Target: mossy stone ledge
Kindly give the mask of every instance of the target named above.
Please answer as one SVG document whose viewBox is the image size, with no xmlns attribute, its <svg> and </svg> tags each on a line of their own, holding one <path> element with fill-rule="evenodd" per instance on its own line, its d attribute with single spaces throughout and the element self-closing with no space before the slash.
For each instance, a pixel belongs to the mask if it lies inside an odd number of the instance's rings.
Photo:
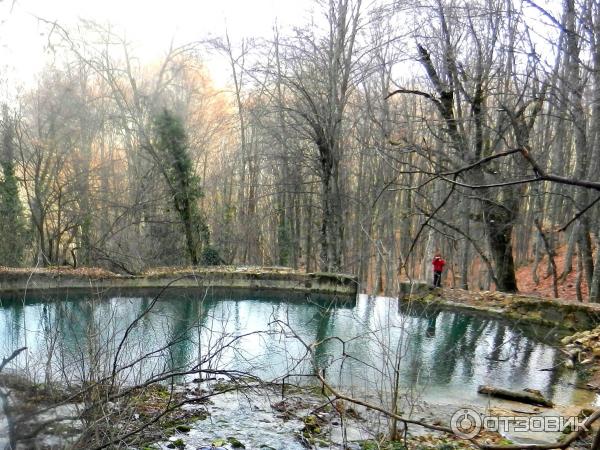
<svg viewBox="0 0 600 450">
<path fill-rule="evenodd" d="M 483 291 L 467 291 L 455 289 L 435 288 L 424 282 L 409 283 L 400 284 L 399 297 L 405 305 L 412 303 L 423 307 L 450 310 L 483 315 L 517 322 L 521 322 L 557 328 L 570 331 L 580 331 L 592 329 L 600 325 L 600 304 L 575 302 L 558 299 L 541 298 L 523 295 Z"/>
</svg>

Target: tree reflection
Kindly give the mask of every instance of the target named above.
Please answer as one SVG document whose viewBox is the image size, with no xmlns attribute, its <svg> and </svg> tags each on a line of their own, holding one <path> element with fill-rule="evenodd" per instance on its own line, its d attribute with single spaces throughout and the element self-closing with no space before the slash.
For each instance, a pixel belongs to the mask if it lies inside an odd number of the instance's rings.
<svg viewBox="0 0 600 450">
<path fill-rule="evenodd" d="M 454 313 L 447 330 L 442 328 L 443 332 L 437 334 L 436 344 L 433 353 L 433 366 L 431 375 L 434 382 L 438 384 L 447 384 L 451 381 L 457 365 L 459 361 L 463 361 L 465 357 L 472 358 L 472 354 L 467 355 L 461 354 L 460 344 L 465 339 L 471 323 L 473 319 L 471 316 L 457 314 Z"/>
</svg>

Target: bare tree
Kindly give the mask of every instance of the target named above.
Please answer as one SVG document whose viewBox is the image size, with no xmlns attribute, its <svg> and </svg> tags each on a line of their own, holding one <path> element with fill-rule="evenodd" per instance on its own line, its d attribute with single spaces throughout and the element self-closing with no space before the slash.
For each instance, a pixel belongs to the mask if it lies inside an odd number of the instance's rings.
<svg viewBox="0 0 600 450">
<path fill-rule="evenodd" d="M 274 105 L 281 112 L 287 125 L 298 132 L 302 138 L 316 147 L 312 160 L 321 185 L 321 205 L 320 256 L 322 269 L 332 271 L 342 268 L 342 255 L 345 225 L 343 215 L 343 191 L 340 182 L 340 166 L 344 155 L 343 136 L 345 113 L 350 95 L 361 73 L 357 34 L 361 26 L 361 1 L 331 0 L 323 4 L 327 28 L 320 30 L 317 26 L 297 31 L 294 37 L 284 40 L 278 39 L 274 42 L 277 66 L 273 68 L 266 66 L 261 69 L 269 75 L 269 80 L 276 89 L 272 97 L 280 101 Z"/>
</svg>

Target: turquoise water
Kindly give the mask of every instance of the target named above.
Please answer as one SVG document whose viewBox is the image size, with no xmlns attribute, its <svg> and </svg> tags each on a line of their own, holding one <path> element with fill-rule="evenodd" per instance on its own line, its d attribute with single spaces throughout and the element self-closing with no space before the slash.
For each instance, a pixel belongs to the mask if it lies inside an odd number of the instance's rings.
<svg viewBox="0 0 600 450">
<path fill-rule="evenodd" d="M 580 381 L 576 372 L 561 368 L 562 355 L 552 344 L 557 339 L 546 330 L 532 330 L 486 318 L 445 311 L 439 312 L 401 309 L 395 299 L 361 296 L 350 302 L 255 292 L 228 294 L 199 291 L 170 291 L 153 303 L 154 294 L 83 295 L 66 293 L 58 297 L 1 298 L 0 303 L 0 356 L 8 355 L 16 348 L 27 346 L 27 351 L 11 364 L 10 369 L 25 372 L 36 379 L 78 384 L 87 380 L 96 380 L 116 372 L 121 383 L 134 383 L 172 372 L 187 380 L 196 377 L 198 367 L 217 378 L 232 371 L 239 375 L 253 375 L 276 381 L 287 375 L 286 381 L 309 382 L 314 371 L 306 346 L 312 344 L 315 365 L 326 370 L 328 379 L 349 392 L 381 397 L 388 395 L 397 365 L 401 385 L 406 395 L 432 401 L 459 402 L 485 402 L 476 392 L 479 384 L 490 384 L 511 389 L 536 388 L 560 405 L 593 401 L 591 394 L 572 387 Z"/>
</svg>

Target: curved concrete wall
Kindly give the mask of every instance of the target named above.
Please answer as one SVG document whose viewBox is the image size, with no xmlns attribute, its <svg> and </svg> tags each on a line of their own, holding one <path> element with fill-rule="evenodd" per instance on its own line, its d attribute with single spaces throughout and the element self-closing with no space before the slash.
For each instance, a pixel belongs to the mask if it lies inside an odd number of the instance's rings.
<svg viewBox="0 0 600 450">
<path fill-rule="evenodd" d="M 70 289 L 129 289 L 142 288 L 159 289 L 167 286 L 177 288 L 191 288 L 208 287 L 234 289 L 269 290 L 276 290 L 303 293 L 314 293 L 344 296 L 357 296 L 358 284 L 357 278 L 349 275 L 325 273 L 311 273 L 271 271 L 200 270 L 166 275 L 129 276 L 89 277 L 72 275 L 67 272 L 63 273 L 39 271 L 31 274 L 18 272 L 0 274 L 0 293 L 21 293 L 27 291 L 46 291 Z"/>
</svg>

